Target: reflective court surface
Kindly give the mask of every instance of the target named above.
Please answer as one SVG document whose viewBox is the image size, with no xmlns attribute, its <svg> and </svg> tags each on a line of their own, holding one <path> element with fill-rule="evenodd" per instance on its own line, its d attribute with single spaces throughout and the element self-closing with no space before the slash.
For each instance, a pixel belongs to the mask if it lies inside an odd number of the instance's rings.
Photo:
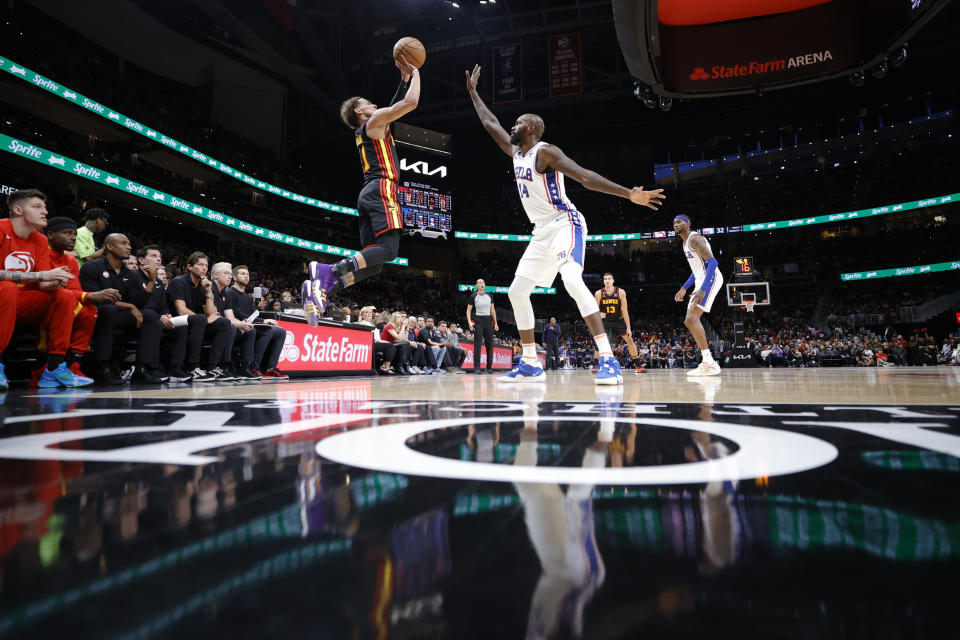
<svg viewBox="0 0 960 640">
<path fill-rule="evenodd" d="M 955 616 L 960 560 L 960 372 L 945 367 L 877 370 L 738 370 L 695 381 L 672 369 L 627 376 L 622 387 L 596 388 L 588 371 L 552 373 L 545 383 L 503 385 L 493 376 L 328 379 L 307 382 L 103 391 L 8 392 L 0 408 L 0 637 L 126 638 L 275 637 L 290 633 L 319 638 L 683 638 L 736 635 L 747 638 L 950 638 L 960 636 Z"/>
</svg>

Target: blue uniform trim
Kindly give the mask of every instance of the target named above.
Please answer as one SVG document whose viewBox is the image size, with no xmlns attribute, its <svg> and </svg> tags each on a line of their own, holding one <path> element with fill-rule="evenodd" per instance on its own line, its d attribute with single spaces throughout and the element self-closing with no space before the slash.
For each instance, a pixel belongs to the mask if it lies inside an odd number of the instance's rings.
<svg viewBox="0 0 960 640">
<path fill-rule="evenodd" d="M 557 178 L 556 171 L 555 171 L 544 174 L 548 193 L 552 204 L 558 211 L 568 211 L 567 205 L 563 202 Z"/>
<path fill-rule="evenodd" d="M 701 288 L 705 291 L 706 295 L 709 295 L 715 280 L 718 266 L 717 260 L 715 258 L 711 258 L 705 265 L 705 275 L 703 284 Z"/>
<path fill-rule="evenodd" d="M 572 252 L 573 259 L 582 267 L 584 264 L 584 250 L 585 244 L 584 239 L 583 228 L 580 223 L 578 216 L 574 215 L 571 219 L 574 226 L 574 246 Z"/>
</svg>

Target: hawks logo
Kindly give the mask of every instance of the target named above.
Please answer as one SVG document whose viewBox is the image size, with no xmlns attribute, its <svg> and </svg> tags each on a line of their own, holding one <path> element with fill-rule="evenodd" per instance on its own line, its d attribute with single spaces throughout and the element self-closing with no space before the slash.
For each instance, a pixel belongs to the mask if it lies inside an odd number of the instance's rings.
<svg viewBox="0 0 960 640">
<path fill-rule="evenodd" d="M 30 272 L 34 271 L 35 263 L 34 259 L 31 253 L 23 251 L 14 251 L 7 255 L 4 264 L 4 270 L 23 272 Z"/>
</svg>

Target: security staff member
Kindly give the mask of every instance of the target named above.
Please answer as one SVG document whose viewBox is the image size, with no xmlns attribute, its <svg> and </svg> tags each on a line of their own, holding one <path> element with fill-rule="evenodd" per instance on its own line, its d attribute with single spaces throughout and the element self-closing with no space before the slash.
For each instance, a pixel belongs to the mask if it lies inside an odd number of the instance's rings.
<svg viewBox="0 0 960 640">
<path fill-rule="evenodd" d="M 485 282 L 482 278 L 476 281 L 476 291 L 469 299 L 466 311 L 466 316 L 469 328 L 474 332 L 474 374 L 484 373 L 480 368 L 480 353 L 481 341 L 486 345 L 486 367 L 487 373 L 492 373 L 494 357 L 493 332 L 499 330 L 494 303 L 491 296 L 485 292 Z M 471 312 L 476 309 L 476 324 L 471 317 Z"/>
</svg>

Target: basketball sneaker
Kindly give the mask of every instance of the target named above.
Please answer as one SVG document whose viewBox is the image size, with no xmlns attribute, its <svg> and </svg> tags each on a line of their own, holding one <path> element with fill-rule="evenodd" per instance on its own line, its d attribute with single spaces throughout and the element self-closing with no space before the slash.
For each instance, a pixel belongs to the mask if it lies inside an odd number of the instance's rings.
<svg viewBox="0 0 960 640">
<path fill-rule="evenodd" d="M 715 362 L 710 363 L 702 362 L 697 368 L 687 371 L 686 375 L 689 377 L 715 376 L 720 375 L 721 371 L 719 364 Z"/>
<path fill-rule="evenodd" d="M 313 289 L 311 280 L 305 280 L 301 286 L 301 295 L 302 303 L 306 320 L 309 326 L 314 327 L 318 326 L 321 312 L 314 300 L 312 291 Z"/>
<path fill-rule="evenodd" d="M 508 373 L 498 376 L 497 381 L 507 383 L 513 383 L 535 381 L 544 381 L 546 377 L 545 373 L 541 365 L 532 365 L 522 361 Z"/>
<path fill-rule="evenodd" d="M 645 373 L 646 369 L 642 366 L 636 366 L 634 370 L 635 371 L 635 375 L 640 375 L 644 373 Z"/>
<path fill-rule="evenodd" d="M 45 368 L 38 382 L 38 388 L 67 387 L 80 387 L 89 385 L 94 383 L 94 380 L 88 377 L 78 376 L 68 369 L 65 363 L 61 363 L 55 370 L 51 371 Z"/>
<path fill-rule="evenodd" d="M 595 384 L 614 385 L 623 384 L 623 379 L 621 369 L 619 362 L 613 356 L 606 356 L 599 359 L 600 368 L 596 375 Z"/>
<path fill-rule="evenodd" d="M 312 282 L 312 299 L 317 306 L 321 315 L 323 314 L 327 305 L 327 294 L 337 287 L 338 280 L 333 270 L 333 265 L 313 261 L 308 264 L 309 275 Z"/>
</svg>

